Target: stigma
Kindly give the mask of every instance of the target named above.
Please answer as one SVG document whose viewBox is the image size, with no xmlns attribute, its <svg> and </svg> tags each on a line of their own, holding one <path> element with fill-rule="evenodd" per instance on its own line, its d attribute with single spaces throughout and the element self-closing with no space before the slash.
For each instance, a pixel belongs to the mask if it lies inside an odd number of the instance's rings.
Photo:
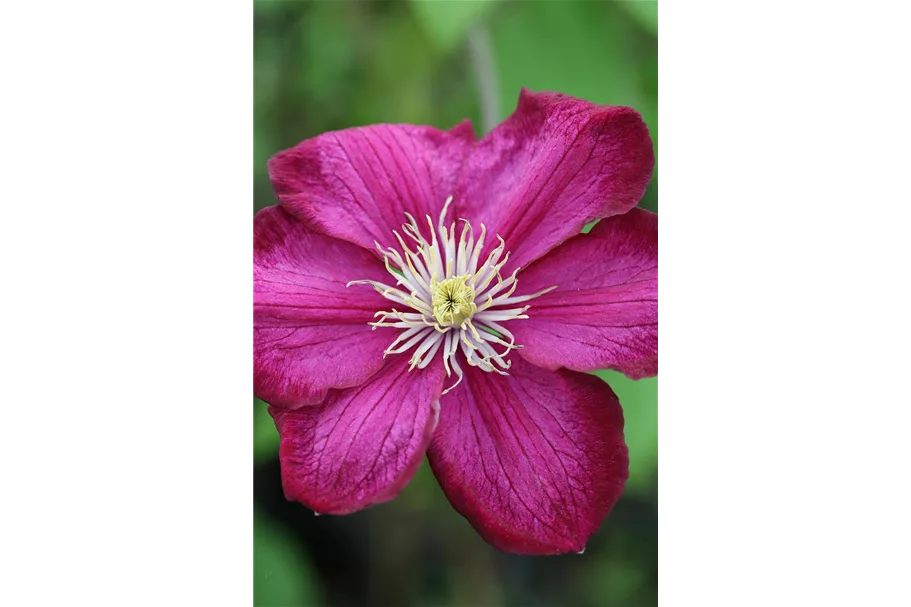
<svg viewBox="0 0 911 607">
<path fill-rule="evenodd" d="M 408 213 L 402 231 L 415 247 L 413 251 L 398 231 L 393 232 L 401 250 L 376 244 L 388 271 L 395 279 L 395 286 L 369 280 L 356 280 L 347 284 L 368 284 L 396 306 L 387 311 L 377 311 L 372 327 L 394 327 L 402 331 L 384 352 L 384 357 L 412 351 L 409 370 L 426 368 L 439 352 L 447 375 L 458 379 L 443 394 L 454 388 L 464 376 L 457 354 L 461 351 L 465 362 L 484 371 L 507 375 L 511 364 L 507 357 L 512 350 L 521 348 L 506 325 L 510 321 L 527 319 L 528 305 L 518 305 L 554 290 L 555 286 L 531 295 L 515 296 L 519 267 L 506 279 L 501 273 L 509 258 L 505 242 L 497 235 L 498 244 L 482 259 L 487 229 L 482 223 L 477 238 L 469 221 L 461 218 L 462 230 L 457 242 L 455 222 L 446 227 L 446 215 L 453 196 L 446 200 L 436 227 L 430 215 L 426 216 L 430 239 L 425 238 L 415 218 Z"/>
<path fill-rule="evenodd" d="M 448 278 L 437 284 L 432 280 L 430 286 L 430 290 L 433 316 L 441 325 L 449 327 L 459 326 L 477 312 L 477 306 L 474 302 L 474 287 L 468 283 L 470 276 L 465 275 Z"/>
</svg>

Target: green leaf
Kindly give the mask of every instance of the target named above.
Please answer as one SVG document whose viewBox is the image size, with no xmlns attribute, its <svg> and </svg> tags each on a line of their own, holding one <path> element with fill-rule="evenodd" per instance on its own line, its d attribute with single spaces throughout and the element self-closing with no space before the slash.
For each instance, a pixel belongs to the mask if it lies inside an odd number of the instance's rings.
<svg viewBox="0 0 911 607">
<path fill-rule="evenodd" d="M 279 435 L 272 419 L 268 412 L 266 403 L 258 399 L 254 398 L 254 462 L 257 462 L 277 457 L 279 444 Z"/>
<path fill-rule="evenodd" d="M 598 563 L 596 570 L 591 572 L 594 583 L 600 587 L 602 595 L 611 597 L 611 604 L 642 604 L 633 600 L 643 587 L 647 587 L 648 581 L 646 571 L 635 563 L 630 563 L 620 558 L 610 559 L 604 559 L 609 563 L 609 567 L 602 563 Z"/>
<path fill-rule="evenodd" d="M 311 99 L 319 103 L 320 107 L 330 108 L 339 99 L 352 94 L 351 85 L 352 76 L 357 64 L 355 33 L 347 19 L 348 7 L 339 2 L 311 2 L 308 8 L 307 18 L 301 20 L 300 50 L 297 54 L 299 63 L 298 81 L 295 92 L 302 98 Z"/>
<path fill-rule="evenodd" d="M 630 474 L 626 489 L 637 492 L 646 492 L 654 488 L 657 476 L 658 451 L 657 422 L 657 378 L 649 378 L 633 381 L 617 372 L 604 370 L 594 373 L 608 383 L 618 397 L 624 412 L 624 434 L 629 451 L 630 467 Z"/>
<path fill-rule="evenodd" d="M 254 0 L 254 16 L 270 15 L 281 12 L 283 9 L 282 3 L 274 0 Z"/>
<path fill-rule="evenodd" d="M 657 0 L 619 0 L 617 3 L 644 28 L 653 35 L 657 36 L 658 28 Z"/>
<path fill-rule="evenodd" d="M 657 55 L 657 39 L 636 25 L 628 10 L 613 3 L 581 1 L 551 2 L 505 2 L 491 19 L 490 30 L 499 84 L 502 119 L 514 111 L 521 87 L 536 91 L 557 91 L 599 104 L 629 106 L 639 111 L 649 129 L 657 154 L 658 150 Z M 657 212 L 657 167 L 656 163 L 651 193 L 647 192 L 643 206 Z M 623 6 L 631 4 L 650 4 L 645 2 L 622 2 Z"/>
<path fill-rule="evenodd" d="M 307 560 L 296 545 L 289 542 L 287 534 L 282 532 L 265 518 L 254 513 L 254 605 L 260 607 L 276 607 L 310 605 L 317 604 L 311 571 Z"/>
<path fill-rule="evenodd" d="M 361 43 L 368 50 L 360 66 L 359 82 L 352 98 L 353 104 L 345 120 L 352 124 L 394 123 L 432 124 L 436 110 L 435 97 L 438 88 L 433 81 L 442 54 L 426 35 L 421 26 L 407 10 L 410 6 L 402 4 L 393 4 L 388 7 L 391 14 L 386 25 L 373 31 L 371 36 Z M 361 7 L 368 3 L 350 3 Z"/>
<path fill-rule="evenodd" d="M 471 27 L 485 17 L 495 4 L 497 0 L 412 0 L 411 4 L 416 16 L 428 34 L 442 51 L 451 51 L 460 44 Z"/>
</svg>

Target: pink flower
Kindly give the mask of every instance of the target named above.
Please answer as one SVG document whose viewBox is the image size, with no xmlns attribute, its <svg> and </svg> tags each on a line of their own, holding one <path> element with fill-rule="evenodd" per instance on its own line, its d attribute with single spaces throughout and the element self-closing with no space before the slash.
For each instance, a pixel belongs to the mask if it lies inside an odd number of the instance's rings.
<svg viewBox="0 0 911 607">
<path fill-rule="evenodd" d="M 272 157 L 268 167 L 280 205 L 262 210 L 254 220 L 254 382 L 256 395 L 268 403 L 281 436 L 280 457 L 285 496 L 321 513 L 346 514 L 393 498 L 410 480 L 425 454 L 449 501 L 488 542 L 504 551 L 532 554 L 580 552 L 622 493 L 629 472 L 621 406 L 608 384 L 584 372 L 608 368 L 639 378 L 657 374 L 657 215 L 635 208 L 650 179 L 655 158 L 648 131 L 637 112 L 629 108 L 599 106 L 560 94 L 522 91 L 516 112 L 479 142 L 467 120 L 447 132 L 418 125 L 377 125 L 326 133 Z M 579 232 L 593 218 L 603 218 L 588 235 Z"/>
</svg>

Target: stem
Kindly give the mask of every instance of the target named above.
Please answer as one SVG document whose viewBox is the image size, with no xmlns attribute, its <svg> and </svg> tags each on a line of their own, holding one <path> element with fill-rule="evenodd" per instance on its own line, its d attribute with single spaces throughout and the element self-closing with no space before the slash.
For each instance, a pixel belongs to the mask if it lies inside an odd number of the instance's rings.
<svg viewBox="0 0 911 607">
<path fill-rule="evenodd" d="M 482 124 L 485 133 L 493 129 L 499 123 L 499 111 L 500 103 L 498 86 L 489 31 L 485 25 L 477 24 L 470 29 L 468 35 L 468 48 L 475 74 L 480 95 Z"/>
</svg>

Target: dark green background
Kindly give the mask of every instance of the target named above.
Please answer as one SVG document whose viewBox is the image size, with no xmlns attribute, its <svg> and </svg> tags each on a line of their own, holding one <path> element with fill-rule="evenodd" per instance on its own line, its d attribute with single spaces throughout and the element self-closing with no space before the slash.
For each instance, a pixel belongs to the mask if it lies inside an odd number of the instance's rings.
<svg viewBox="0 0 911 607">
<path fill-rule="evenodd" d="M 657 6 L 655 2 L 501 1 L 299 1 L 259 0 L 255 2 L 255 72 L 254 165 L 256 210 L 276 203 L 266 171 L 266 161 L 273 153 L 325 131 L 381 122 L 427 124 L 446 129 L 466 117 L 471 118 L 479 135 L 484 132 L 474 41 L 488 39 L 500 121 L 514 109 L 520 88 L 558 91 L 604 104 L 629 105 L 642 113 L 657 148 Z M 254 401 L 254 592 L 256 605 L 407 606 L 657 605 L 657 378 L 633 382 L 614 372 L 600 372 L 619 396 L 626 416 L 625 432 L 630 451 L 630 478 L 622 498 L 582 555 L 527 557 L 503 554 L 488 546 L 448 504 L 425 462 L 410 485 L 393 501 L 346 517 L 316 517 L 303 506 L 285 501 L 281 490 L 275 429 L 262 401 Z M 657 170 L 641 205 L 657 212 Z"/>
</svg>

